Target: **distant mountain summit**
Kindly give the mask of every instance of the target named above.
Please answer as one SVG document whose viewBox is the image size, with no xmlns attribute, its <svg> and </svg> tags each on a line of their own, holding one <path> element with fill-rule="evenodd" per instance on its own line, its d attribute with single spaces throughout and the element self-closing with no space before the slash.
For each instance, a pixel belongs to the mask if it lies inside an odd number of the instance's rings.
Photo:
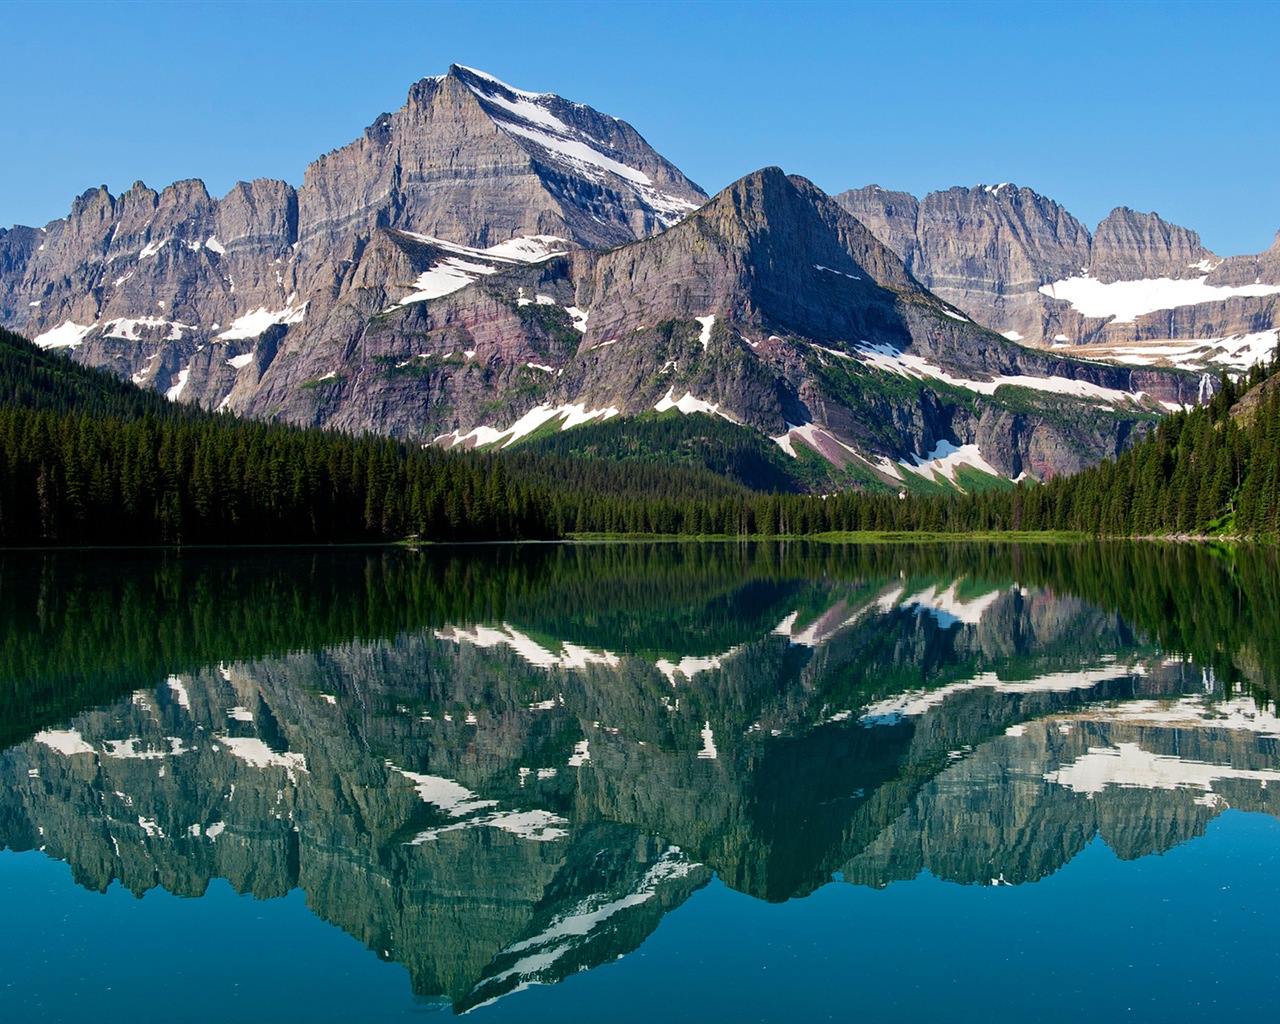
<svg viewBox="0 0 1280 1024">
<path fill-rule="evenodd" d="M 394 113 L 379 115 L 358 140 L 316 161 L 308 169 L 299 195 L 301 248 L 328 247 L 352 232 L 377 227 L 401 228 L 481 249 L 528 235 L 557 236 L 581 246 L 599 247 L 631 241 L 671 225 L 705 201 L 706 195 L 623 121 L 553 95 L 518 90 L 482 72 L 454 65 L 446 75 L 422 79 L 410 89 L 406 105 Z"/>
<path fill-rule="evenodd" d="M 1204 247 L 1196 232 L 1123 206 L 1112 211 L 1092 233 L 1059 204 L 1026 188 L 1005 184 L 932 192 L 923 199 L 873 186 L 841 193 L 835 199 L 904 260 L 911 273 L 927 287 L 980 322 L 1014 340 L 1045 346 L 1092 346 L 1085 354 L 1137 365 L 1160 363 L 1196 368 L 1245 368 L 1274 349 L 1280 320 L 1280 239 L 1263 255 L 1220 258 Z"/>
</svg>

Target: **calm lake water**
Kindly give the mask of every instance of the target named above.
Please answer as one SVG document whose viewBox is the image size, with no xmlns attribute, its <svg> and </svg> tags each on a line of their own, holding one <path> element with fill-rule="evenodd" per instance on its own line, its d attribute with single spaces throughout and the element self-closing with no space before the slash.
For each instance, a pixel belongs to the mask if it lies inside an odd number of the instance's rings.
<svg viewBox="0 0 1280 1024">
<path fill-rule="evenodd" d="M 1280 951 L 1280 763 L 1280 564 L 1275 551 L 1125 544 L 865 546 L 724 543 L 164 554 L 11 554 L 0 557 L 0 999 L 5 1021 L 392 1021 L 468 1012 L 480 1021 L 765 1021 L 1219 1020 L 1272 1012 Z"/>
</svg>

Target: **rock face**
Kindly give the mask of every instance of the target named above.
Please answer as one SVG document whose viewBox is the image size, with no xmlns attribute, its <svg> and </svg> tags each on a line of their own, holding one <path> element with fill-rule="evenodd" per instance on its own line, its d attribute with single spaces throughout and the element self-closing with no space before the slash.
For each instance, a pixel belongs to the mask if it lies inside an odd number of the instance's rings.
<svg viewBox="0 0 1280 1024">
<path fill-rule="evenodd" d="M 234 390 L 252 390 L 264 368 L 260 353 L 291 328 L 303 335 L 355 283 L 356 269 L 377 230 L 395 228 L 481 248 L 517 241 L 505 262 L 578 246 L 606 246 L 634 240 L 670 225 L 705 201 L 706 196 L 624 122 L 555 96 L 518 91 L 479 72 L 454 66 L 447 74 L 416 83 L 400 111 L 379 116 L 360 139 L 307 167 L 301 190 L 279 181 L 240 182 L 222 200 L 214 200 L 199 181 L 179 182 L 157 193 L 139 183 L 117 199 L 103 187 L 80 196 L 67 218 L 38 229 L 19 227 L 0 233 L 0 322 L 48 346 L 74 349 L 74 357 L 180 398 L 217 405 Z M 409 285 L 424 269 L 401 266 Z"/>
<path fill-rule="evenodd" d="M 606 252 L 580 252 L 477 275 L 474 284 L 423 302 L 387 288 L 390 267 L 403 277 L 439 257 L 402 232 L 383 230 L 369 245 L 361 263 L 377 259 L 377 273 L 357 272 L 318 332 L 332 342 L 286 341 L 245 409 L 249 414 L 465 444 L 508 442 L 543 426 L 674 409 L 715 413 L 773 436 L 789 452 L 807 445 L 857 479 L 896 483 L 954 473 L 958 461 L 1004 476 L 1052 476 L 1117 452 L 1158 404 L 1196 401 L 1200 377 L 1114 369 L 1026 349 L 977 326 L 920 287 L 893 252 L 809 182 L 769 167 L 735 183 L 694 214 L 660 235 Z"/>
<path fill-rule="evenodd" d="M 1162 361 L 1190 367 L 1250 365 L 1263 343 L 1275 345 L 1275 329 L 1280 323 L 1280 253 L 1274 245 L 1265 255 L 1219 258 L 1204 247 L 1196 232 L 1123 207 L 1113 210 L 1092 233 L 1058 204 L 1026 188 L 1003 184 L 930 193 L 923 199 L 873 186 L 842 193 L 835 199 L 902 257 L 911 273 L 927 287 L 995 331 L 1031 344 L 1109 346 L 1091 354 L 1142 364 Z M 1170 340 L 1187 344 L 1146 357 L 1141 351 L 1114 351 L 1118 345 Z M 1269 339 L 1240 340 L 1266 332 Z"/>
<path fill-rule="evenodd" d="M 1116 273 L 1161 272 L 1204 253 L 1194 235 L 1135 214 L 1113 215 L 1095 240 L 1062 209 L 1025 189 L 951 190 L 918 203 L 906 194 L 872 191 L 842 208 L 808 182 L 770 167 L 737 182 L 711 201 L 625 123 L 559 97 L 517 90 L 479 72 L 457 66 L 413 85 L 404 108 L 376 118 L 360 139 L 312 163 L 299 190 L 272 180 L 239 185 L 217 201 L 195 180 L 155 192 L 140 184 L 116 199 L 104 188 L 84 193 L 64 221 L 0 234 L 0 313 L 6 325 L 176 399 L 256 417 L 466 445 L 510 441 L 554 421 L 562 425 L 670 409 L 715 413 L 774 438 L 791 455 L 808 446 L 839 469 L 842 485 L 955 483 L 957 472 L 1043 477 L 1074 470 L 1120 451 L 1166 405 L 1197 402 L 1206 391 L 1198 375 L 1116 370 L 1019 347 L 968 320 L 958 309 L 991 308 L 1031 339 L 1076 314 L 1042 295 L 1105 249 Z"/>
<path fill-rule="evenodd" d="M 702 191 L 655 151 L 626 123 L 556 96 L 517 90 L 482 73 L 454 65 L 447 75 L 424 79 L 411 88 L 406 105 L 393 114 L 380 115 L 359 140 L 316 161 L 308 169 L 299 197 L 299 242 L 303 255 L 331 249 L 353 234 L 366 235 L 375 227 L 396 227 L 483 249 L 519 236 L 553 235 L 587 246 L 613 245 L 644 237 L 673 223 L 706 200 Z"/>
</svg>

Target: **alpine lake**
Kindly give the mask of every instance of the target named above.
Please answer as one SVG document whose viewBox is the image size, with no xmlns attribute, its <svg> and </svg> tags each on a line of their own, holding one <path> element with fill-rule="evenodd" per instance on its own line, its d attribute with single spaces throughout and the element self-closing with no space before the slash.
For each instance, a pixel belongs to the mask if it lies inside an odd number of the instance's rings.
<svg viewBox="0 0 1280 1024">
<path fill-rule="evenodd" d="M 1276 549 L 1147 544 L 848 544 L 783 541 L 173 552 L 6 553 L 0 559 L 0 1013 L 7 1022 L 395 1021 L 467 1013 L 480 1021 L 1218 1021 L 1269 1017 L 1280 965 L 1280 560 Z"/>
</svg>

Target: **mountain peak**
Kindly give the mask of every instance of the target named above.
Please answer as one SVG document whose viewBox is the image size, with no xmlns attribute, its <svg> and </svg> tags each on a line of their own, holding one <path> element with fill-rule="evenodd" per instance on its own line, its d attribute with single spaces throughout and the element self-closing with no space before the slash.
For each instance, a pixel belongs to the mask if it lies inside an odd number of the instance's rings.
<svg viewBox="0 0 1280 1024">
<path fill-rule="evenodd" d="M 456 64 L 449 68 L 449 76 L 467 88 L 494 125 L 538 162 L 560 173 L 584 179 L 599 187 L 629 191 L 651 212 L 658 228 L 670 227 L 703 203 L 706 194 L 652 149 L 628 123 L 552 93 L 540 93 L 519 89 L 487 73 Z"/>
<path fill-rule="evenodd" d="M 539 93 L 517 88 L 482 70 L 458 64 L 451 64 L 445 77 L 453 77 L 462 81 L 470 87 L 488 90 L 499 89 L 511 95 L 531 100 L 536 100 L 549 97 L 556 98 L 554 93 Z"/>
</svg>

